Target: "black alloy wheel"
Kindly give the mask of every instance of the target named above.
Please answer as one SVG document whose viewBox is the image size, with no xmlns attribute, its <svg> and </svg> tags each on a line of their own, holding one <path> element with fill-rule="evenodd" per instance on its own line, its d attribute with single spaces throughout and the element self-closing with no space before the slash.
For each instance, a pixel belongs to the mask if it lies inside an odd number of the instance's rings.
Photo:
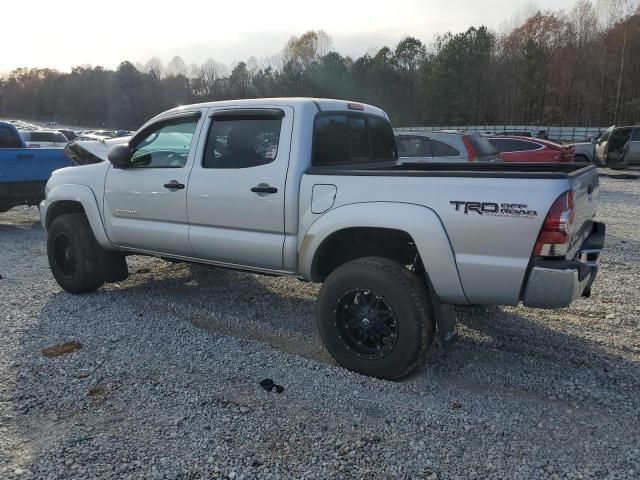
<svg viewBox="0 0 640 480">
<path fill-rule="evenodd" d="M 347 346 L 356 353 L 359 357 L 367 359 L 379 359 L 390 353 L 396 346 L 398 338 L 398 324 L 395 312 L 383 296 L 369 289 L 357 288 L 346 291 L 338 301 L 334 310 L 336 325 L 340 335 Z"/>
</svg>

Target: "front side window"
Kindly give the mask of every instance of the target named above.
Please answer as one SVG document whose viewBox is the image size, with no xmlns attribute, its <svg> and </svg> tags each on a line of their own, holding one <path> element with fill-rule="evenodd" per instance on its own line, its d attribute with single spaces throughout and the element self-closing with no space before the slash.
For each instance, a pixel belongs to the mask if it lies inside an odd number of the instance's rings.
<svg viewBox="0 0 640 480">
<path fill-rule="evenodd" d="M 397 156 L 395 136 L 389 123 L 384 119 L 373 116 L 341 113 L 319 115 L 315 121 L 314 134 L 314 165 L 331 165 L 378 160 L 395 160 Z"/>
<path fill-rule="evenodd" d="M 213 117 L 202 165 L 206 168 L 228 169 L 233 168 L 249 168 L 269 164 L 275 160 L 278 152 L 282 119 L 266 113 L 262 118 L 259 114 L 244 117 L 240 115 L 230 116 Z"/>
<path fill-rule="evenodd" d="M 163 121 L 159 127 L 149 133 L 138 143 L 133 148 L 133 153 L 131 162 L 133 167 L 156 168 L 180 168 L 185 167 L 198 119 L 195 115 L 174 120 Z"/>
<path fill-rule="evenodd" d="M 640 141 L 640 128 L 636 129 L 635 130 L 631 140 L 634 141 Z"/>
</svg>

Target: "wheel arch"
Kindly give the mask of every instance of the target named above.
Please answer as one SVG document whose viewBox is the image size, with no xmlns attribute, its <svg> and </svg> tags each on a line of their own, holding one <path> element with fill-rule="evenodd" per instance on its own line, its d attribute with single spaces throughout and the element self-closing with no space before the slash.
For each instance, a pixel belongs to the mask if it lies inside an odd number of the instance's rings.
<svg viewBox="0 0 640 480">
<path fill-rule="evenodd" d="M 92 190 L 89 187 L 80 185 L 61 185 L 54 188 L 48 192 L 44 207 L 41 212 L 42 223 L 45 230 L 49 228 L 54 219 L 61 215 L 69 213 L 83 213 L 86 217 L 97 241 L 103 248 L 113 250 L 113 247 L 106 234 L 97 202 Z"/>
<path fill-rule="evenodd" d="M 444 303 L 467 304 L 455 261 L 455 256 L 442 222 L 434 211 L 423 206 L 405 203 L 387 202 L 371 202 L 345 205 L 329 211 L 316 220 L 308 229 L 299 244 L 299 270 L 305 278 L 320 282 L 337 267 L 356 258 L 375 255 L 393 259 L 403 263 L 414 247 L 433 285 L 434 291 Z M 386 249 L 375 244 L 379 240 L 385 240 Z M 373 238 L 374 243 L 362 242 L 363 238 Z"/>
</svg>

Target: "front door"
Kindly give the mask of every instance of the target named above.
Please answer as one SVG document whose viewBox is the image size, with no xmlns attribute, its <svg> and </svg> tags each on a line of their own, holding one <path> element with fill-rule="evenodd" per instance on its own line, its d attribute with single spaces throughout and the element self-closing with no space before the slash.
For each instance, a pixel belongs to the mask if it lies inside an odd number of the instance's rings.
<svg viewBox="0 0 640 480">
<path fill-rule="evenodd" d="M 606 149 L 608 140 L 613 130 L 613 126 L 608 129 L 604 131 L 598 138 L 596 142 L 595 149 L 595 154 L 598 161 L 601 165 L 604 165 L 606 161 Z"/>
<path fill-rule="evenodd" d="M 133 152 L 131 166 L 126 168 L 110 167 L 106 178 L 104 202 L 106 232 L 111 241 L 121 247 L 159 253 L 192 256 L 189 244 L 186 205 L 186 189 L 197 140 L 194 135 L 202 121 L 202 112 L 196 111 L 167 117 L 145 128 L 131 140 L 130 147 Z"/>
<path fill-rule="evenodd" d="M 218 262 L 281 270 L 283 264 L 285 185 L 288 166 L 293 118 L 293 108 L 280 106 L 276 108 L 234 108 L 214 107 L 205 126 L 207 137 L 201 140 L 202 148 L 192 171 L 187 193 L 190 243 L 197 257 Z"/>
<path fill-rule="evenodd" d="M 624 127 L 613 130 L 607 141 L 606 152 L 606 165 L 618 165 L 623 164 L 630 140 L 632 132 L 632 128 L 628 127 Z"/>
</svg>

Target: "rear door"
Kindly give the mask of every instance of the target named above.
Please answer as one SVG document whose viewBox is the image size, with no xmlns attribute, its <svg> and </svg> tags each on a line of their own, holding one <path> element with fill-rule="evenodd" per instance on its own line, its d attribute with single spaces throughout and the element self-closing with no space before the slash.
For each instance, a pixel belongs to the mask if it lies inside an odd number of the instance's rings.
<svg viewBox="0 0 640 480">
<path fill-rule="evenodd" d="M 278 106 L 273 108 L 235 108 L 213 107 L 210 111 L 204 128 L 197 159 L 190 177 L 187 194 L 189 229 L 189 240 L 196 257 L 218 262 L 280 270 L 283 264 L 285 183 L 289 161 L 294 114 L 293 107 Z"/>
</svg>

